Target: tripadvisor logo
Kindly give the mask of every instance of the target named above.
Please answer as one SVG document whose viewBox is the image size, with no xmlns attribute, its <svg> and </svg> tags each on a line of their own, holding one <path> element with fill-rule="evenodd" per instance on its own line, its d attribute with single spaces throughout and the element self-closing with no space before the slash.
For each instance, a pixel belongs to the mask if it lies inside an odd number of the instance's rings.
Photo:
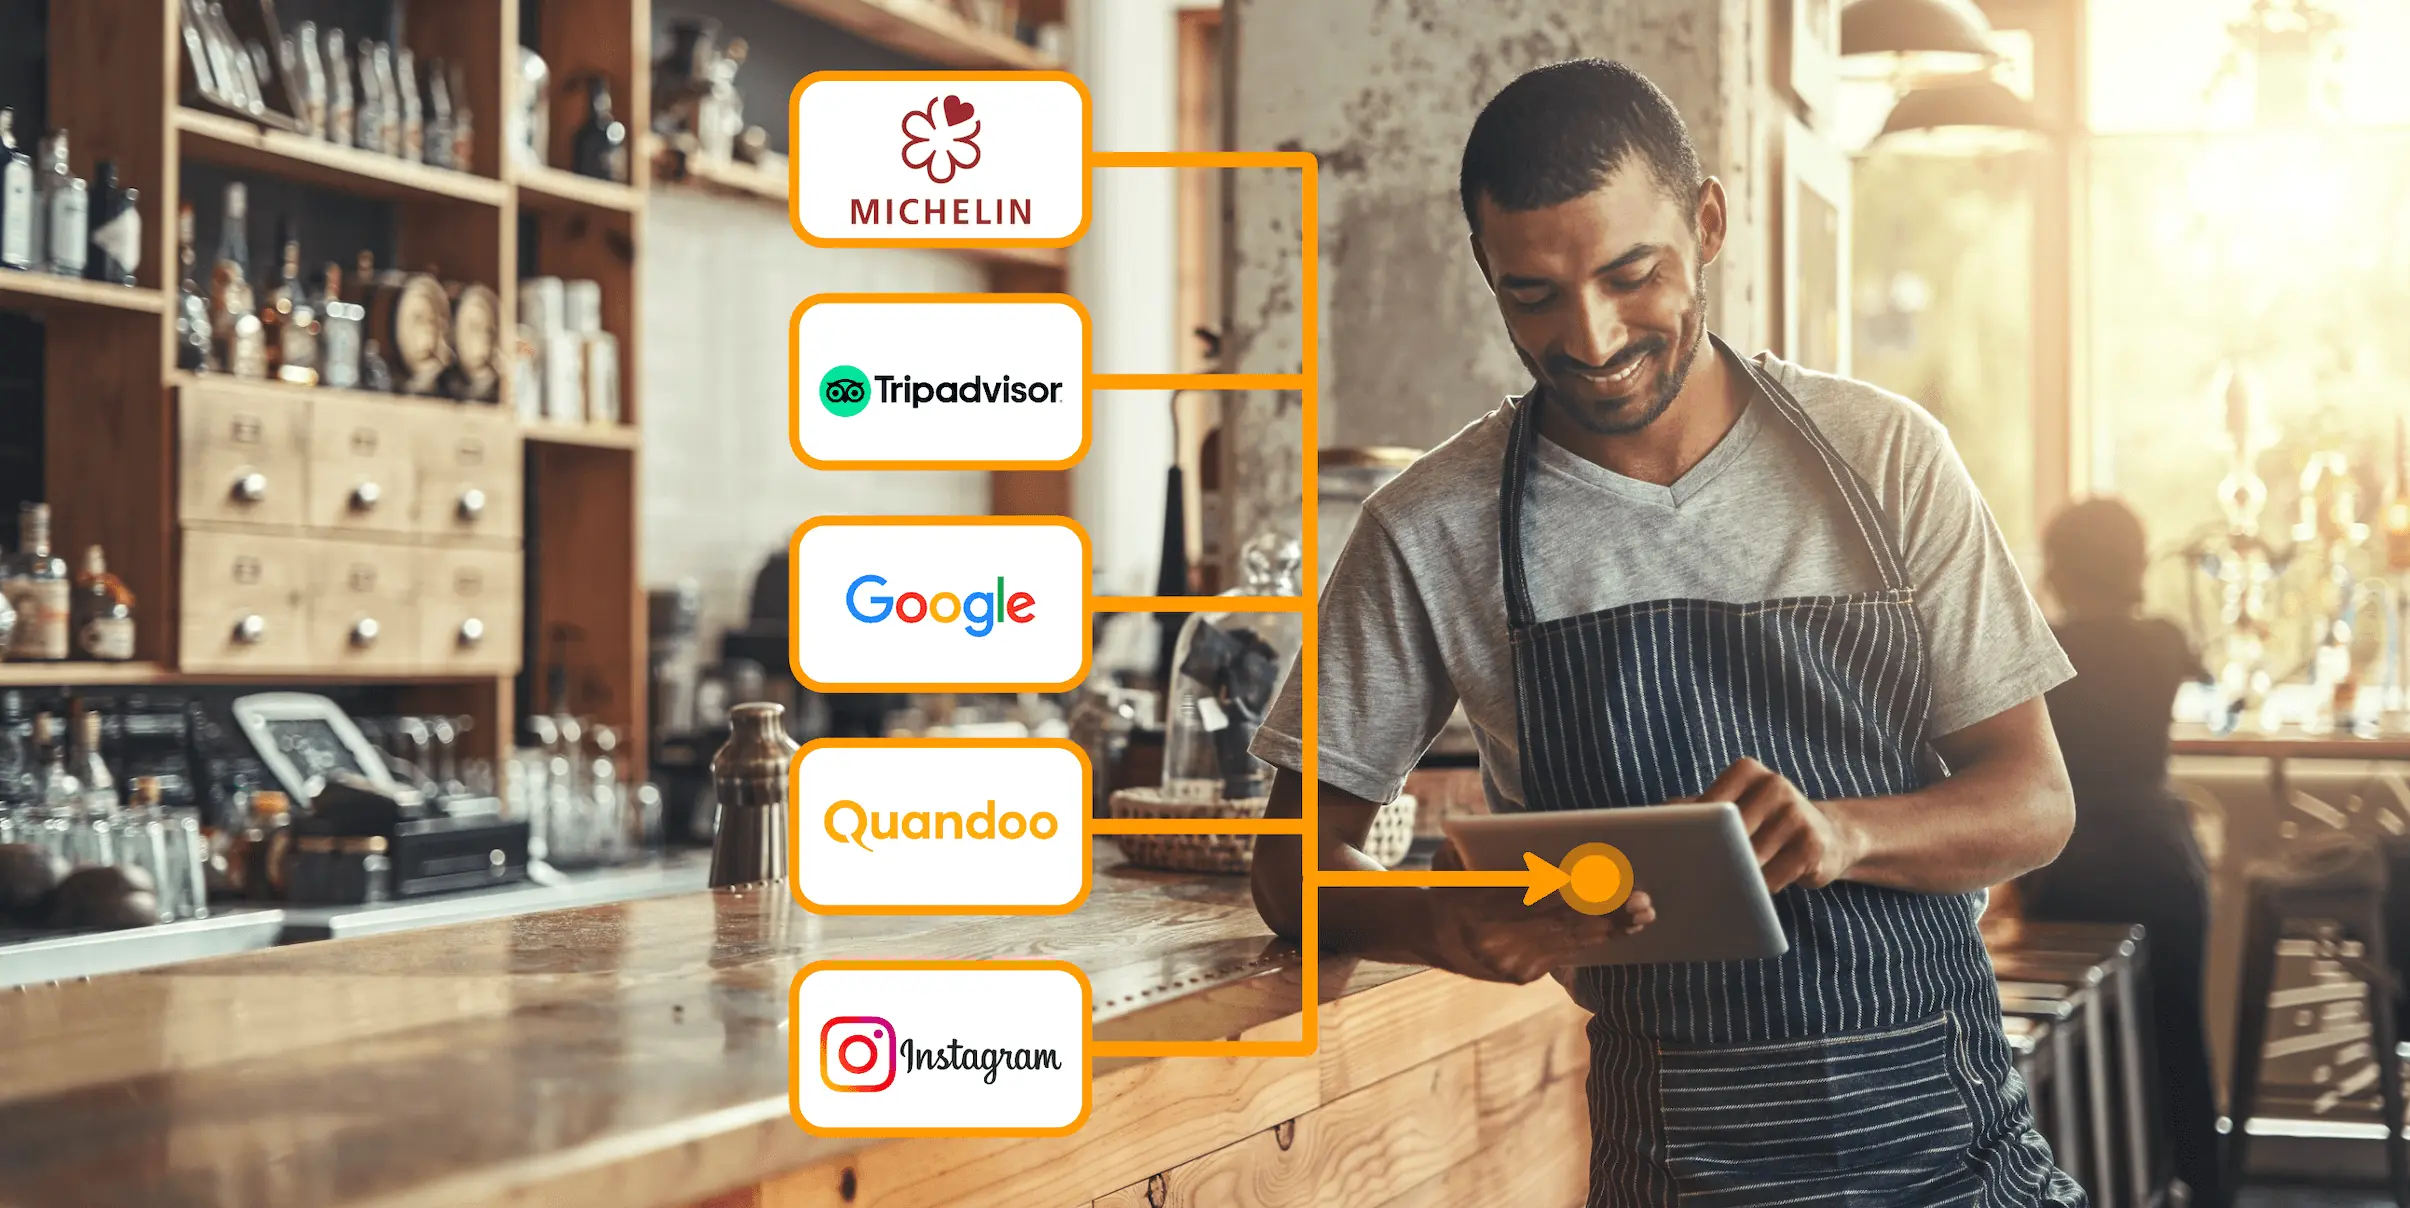
<svg viewBox="0 0 2410 1208">
<path fill-rule="evenodd" d="M 867 408 L 869 400 L 869 380 L 862 370 L 850 365 L 839 365 L 828 371 L 820 381 L 820 399 L 825 408 L 834 415 L 841 418 L 852 417 Z"/>
</svg>

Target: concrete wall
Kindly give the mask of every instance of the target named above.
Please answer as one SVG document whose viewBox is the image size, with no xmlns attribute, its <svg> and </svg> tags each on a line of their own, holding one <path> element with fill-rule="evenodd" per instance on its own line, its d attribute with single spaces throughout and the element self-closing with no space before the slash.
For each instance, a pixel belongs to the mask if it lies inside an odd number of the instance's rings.
<svg viewBox="0 0 2410 1208">
<path fill-rule="evenodd" d="M 983 268 L 965 256 L 938 252 L 810 248 L 795 238 L 781 209 L 748 200 L 723 199 L 686 191 L 653 191 L 642 237 L 642 409 L 645 441 L 641 481 L 643 578 L 651 586 L 691 576 L 703 587 L 705 634 L 744 619 L 755 574 L 801 522 L 816 515 L 983 514 L 989 509 L 986 473 L 933 471 L 819 471 L 801 465 L 788 445 L 788 322 L 796 304 L 810 294 L 834 291 L 976 291 L 986 287 Z"/>
<path fill-rule="evenodd" d="M 1528 383 L 1470 255 L 1456 185 L 1464 139 L 1481 106 L 1518 73 L 1547 63 L 1589 55 L 1631 63 L 1667 91 L 1690 124 L 1704 166 L 1732 195 L 1733 235 L 1710 278 L 1712 326 L 1745 351 L 1773 343 L 1771 161 L 1783 111 L 1768 78 L 1775 4 L 1766 0 L 1229 0 L 1227 36 L 1232 147 L 1305 149 L 1320 156 L 1320 445 L 1433 445 Z M 1298 196 L 1293 173 L 1234 173 L 1227 230 L 1228 368 L 1240 372 L 1298 372 L 1300 365 Z M 1261 528 L 1295 525 L 1301 431 L 1295 396 L 1233 396 L 1224 411 L 1229 480 L 1246 487 L 1232 502 L 1231 547 Z"/>
</svg>

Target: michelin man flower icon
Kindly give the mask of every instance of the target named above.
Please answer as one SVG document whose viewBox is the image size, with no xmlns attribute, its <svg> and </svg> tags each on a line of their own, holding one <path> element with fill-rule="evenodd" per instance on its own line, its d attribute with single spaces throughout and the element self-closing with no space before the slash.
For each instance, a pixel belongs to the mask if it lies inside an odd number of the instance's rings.
<svg viewBox="0 0 2410 1208">
<path fill-rule="evenodd" d="M 952 94 L 932 99 L 925 109 L 908 111 L 902 119 L 902 130 L 907 140 L 902 150 L 902 160 L 908 167 L 925 170 L 934 184 L 948 183 L 958 171 L 976 167 L 981 155 L 976 139 L 981 130 L 973 105 Z"/>
</svg>

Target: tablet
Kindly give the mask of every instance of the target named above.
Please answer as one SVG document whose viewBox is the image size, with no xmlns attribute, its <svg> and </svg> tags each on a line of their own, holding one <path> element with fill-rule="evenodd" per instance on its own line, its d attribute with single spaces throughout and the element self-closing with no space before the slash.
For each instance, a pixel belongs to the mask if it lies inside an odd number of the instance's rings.
<svg viewBox="0 0 2410 1208">
<path fill-rule="evenodd" d="M 1524 869 L 1526 851 L 1559 865 L 1570 850 L 1585 843 L 1609 843 L 1629 859 L 1634 887 L 1650 895 L 1657 917 L 1649 927 L 1575 956 L 1572 965 L 1611 965 L 1744 960 L 1780 956 L 1788 947 L 1737 808 L 1729 802 L 1607 809 L 1459 816 L 1446 819 L 1442 827 L 1473 870 Z"/>
</svg>

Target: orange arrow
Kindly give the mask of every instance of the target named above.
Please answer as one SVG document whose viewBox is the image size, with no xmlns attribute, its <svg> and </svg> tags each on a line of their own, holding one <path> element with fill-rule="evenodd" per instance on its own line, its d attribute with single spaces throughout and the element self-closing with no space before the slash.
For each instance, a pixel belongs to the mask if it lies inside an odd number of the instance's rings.
<svg viewBox="0 0 2410 1208">
<path fill-rule="evenodd" d="M 1566 886 L 1571 878 L 1565 871 L 1534 853 L 1525 852 L 1526 869 L 1519 871 L 1322 871 L 1317 876 L 1319 884 L 1331 886 L 1381 885 L 1423 887 L 1519 887 L 1524 889 L 1524 904 L 1533 905 Z"/>
</svg>

